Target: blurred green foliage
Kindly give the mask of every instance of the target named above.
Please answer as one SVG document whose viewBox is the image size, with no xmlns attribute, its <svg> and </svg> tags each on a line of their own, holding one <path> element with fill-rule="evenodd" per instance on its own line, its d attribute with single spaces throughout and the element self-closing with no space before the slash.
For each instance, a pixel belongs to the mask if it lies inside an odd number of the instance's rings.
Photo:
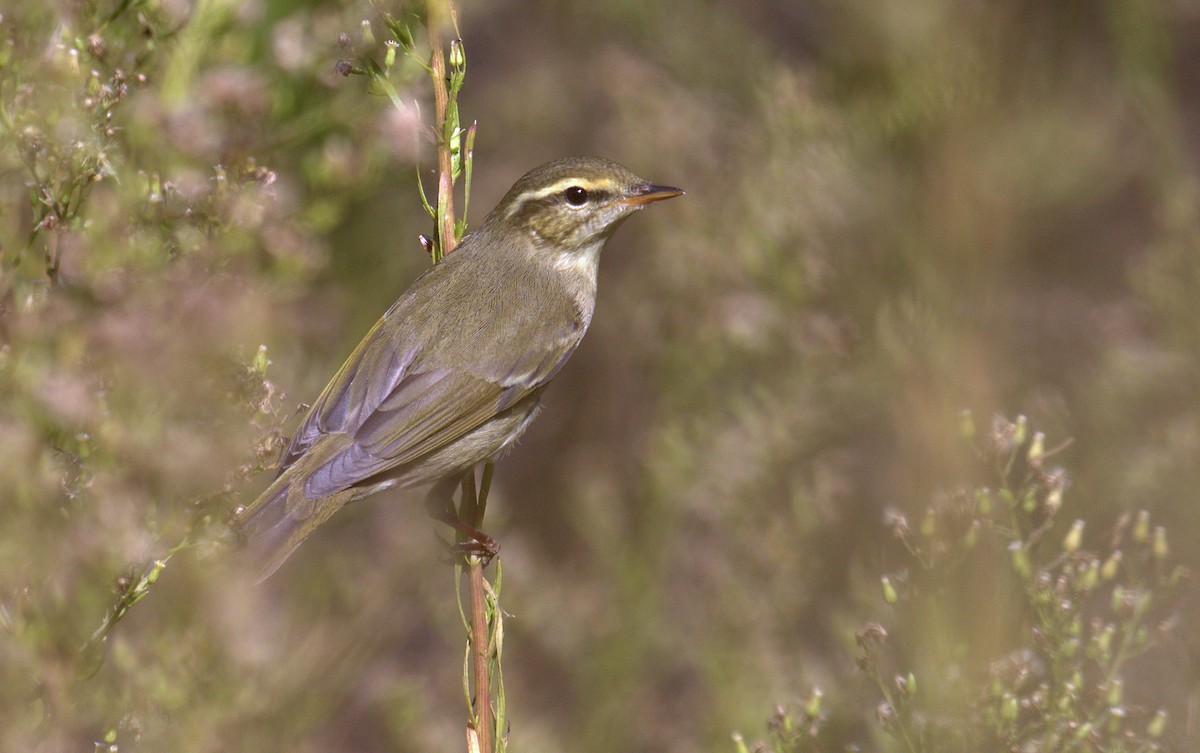
<svg viewBox="0 0 1200 753">
<path fill-rule="evenodd" d="M 776 744 L 819 720 L 818 750 L 904 750 L 947 743 L 945 720 L 990 724 L 996 750 L 1017 749 L 1041 685 L 1066 698 L 1073 672 L 1042 674 L 1075 630 L 1034 608 L 1042 571 L 1071 587 L 1120 548 L 1119 576 L 1071 600 L 1083 622 L 1072 661 L 1091 662 L 1064 713 L 1038 718 L 1055 734 L 1114 706 L 1129 711 L 1119 732 L 1170 751 L 1196 748 L 1200 603 L 1190 582 L 1147 623 L 1145 650 L 1121 662 L 1119 692 L 1088 651 L 1110 623 L 1116 646 L 1133 613 L 1113 594 L 1135 560 L 1150 565 L 1160 525 L 1174 562 L 1200 565 L 1195 489 L 1200 488 L 1200 174 L 1200 10 L 1190 1 L 953 2 L 949 0 L 671 3 L 469 2 L 459 10 L 472 68 L 460 105 L 479 124 L 472 205 L 478 216 L 528 167 L 568 153 L 599 153 L 689 193 L 667 212 L 623 228 L 606 253 L 597 318 L 523 444 L 498 466 L 487 528 L 504 542 L 507 700 L 514 745 L 530 751 L 733 751 L 732 730 L 754 737 L 777 702 Z M 183 541 L 206 541 L 233 505 L 258 490 L 301 401 L 312 397 L 364 331 L 427 262 L 415 236 L 430 230 L 414 188 L 413 165 L 428 154 L 428 85 L 419 65 L 400 59 L 389 78 L 407 111 L 336 68 L 338 59 L 384 58 L 382 26 L 371 4 L 212 0 L 11 0 L 0 16 L 0 749 L 245 750 L 443 750 L 462 744 L 461 637 L 451 575 L 418 505 L 381 498 L 343 512 L 262 589 L 207 543 L 174 555 L 150 586 L 145 567 Z M 957 489 L 997 488 L 959 438 L 960 412 L 1025 414 L 1047 437 L 1075 440 L 1053 460 L 1068 470 L 1056 514 L 1008 529 L 1016 542 L 1048 523 L 1026 573 L 998 543 L 962 544 L 980 509 Z M 113 607 L 142 587 L 145 594 L 93 653 L 80 651 Z M 856 637 L 871 622 L 887 627 L 866 661 Z M 1132 543 L 1142 509 L 1151 521 L 1145 540 Z M 955 696 L 955 688 L 993 688 L 999 695 Z"/>
</svg>

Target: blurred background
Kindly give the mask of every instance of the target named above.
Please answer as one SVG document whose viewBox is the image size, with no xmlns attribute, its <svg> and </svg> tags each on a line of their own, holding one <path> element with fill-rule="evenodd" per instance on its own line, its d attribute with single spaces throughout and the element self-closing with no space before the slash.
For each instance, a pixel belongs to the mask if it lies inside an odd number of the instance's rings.
<svg viewBox="0 0 1200 753">
<path fill-rule="evenodd" d="M 887 732 L 879 691 L 859 669 L 855 635 L 868 621 L 886 625 L 898 673 L 935 667 L 984 683 L 991 664 L 1038 640 L 1019 601 L 967 577 L 941 584 L 939 617 L 896 610 L 880 593 L 880 577 L 921 568 L 896 535 L 897 518 L 918 520 L 949 491 L 987 481 L 961 439 L 962 410 L 986 433 L 995 413 L 1028 416 L 1066 472 L 1067 486 L 1047 540 L 1058 545 L 1075 519 L 1084 520 L 1083 547 L 1104 552 L 1122 515 L 1144 509 L 1169 535 L 1171 561 L 1200 566 L 1200 6 L 1192 0 L 1028 1 L 844 0 L 637 2 L 462 0 L 458 19 L 469 62 L 461 113 L 479 123 L 469 221 L 478 222 L 522 172 L 556 156 L 596 153 L 688 194 L 626 223 L 604 252 L 597 314 L 587 339 L 548 392 L 539 421 L 498 468 L 487 529 L 503 542 L 504 669 L 514 751 L 732 751 L 732 733 L 763 739 L 774 708 L 824 693 L 822 750 L 915 750 Z M 262 488 L 304 401 L 312 400 L 363 333 L 428 263 L 415 237 L 428 230 L 414 176 L 432 186 L 431 91 L 420 65 L 402 58 L 391 74 L 407 113 L 334 67 L 338 59 L 381 56 L 386 29 L 370 3 L 274 0 L 5 0 L 0 23 L 0 749 L 84 750 L 418 751 L 462 749 L 462 637 L 451 569 L 419 503 L 391 493 L 342 511 L 259 589 L 209 541 L 230 509 Z M 1200 739 L 1200 602 L 1188 581 L 1161 616 L 1177 625 L 1123 670 L 1130 715 L 1167 711 L 1165 750 L 1193 750 Z M 80 652 L 131 577 L 183 540 L 206 542 L 180 552 L 96 652 Z"/>
</svg>

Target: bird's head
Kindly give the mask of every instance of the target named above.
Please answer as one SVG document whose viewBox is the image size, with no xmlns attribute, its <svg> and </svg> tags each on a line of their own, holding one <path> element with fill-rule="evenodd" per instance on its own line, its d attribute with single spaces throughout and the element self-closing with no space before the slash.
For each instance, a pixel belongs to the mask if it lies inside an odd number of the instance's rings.
<svg viewBox="0 0 1200 753">
<path fill-rule="evenodd" d="M 570 253 L 599 248 L 621 221 L 649 203 L 682 195 L 683 191 L 674 187 L 651 184 L 615 162 L 595 157 L 572 157 L 551 162 L 534 169 L 519 179 L 483 223 L 493 230 L 525 234 L 534 238 L 540 246 L 548 246 L 557 251 Z"/>
</svg>

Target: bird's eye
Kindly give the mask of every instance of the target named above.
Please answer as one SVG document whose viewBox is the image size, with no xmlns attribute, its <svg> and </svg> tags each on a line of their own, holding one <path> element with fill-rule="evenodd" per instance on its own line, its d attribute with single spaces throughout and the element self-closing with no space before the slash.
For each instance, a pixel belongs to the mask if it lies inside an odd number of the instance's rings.
<svg viewBox="0 0 1200 753">
<path fill-rule="evenodd" d="M 564 195 L 568 203 L 573 206 L 579 207 L 585 204 L 588 200 L 588 193 L 584 188 L 577 186 L 571 186 L 564 191 Z"/>
</svg>

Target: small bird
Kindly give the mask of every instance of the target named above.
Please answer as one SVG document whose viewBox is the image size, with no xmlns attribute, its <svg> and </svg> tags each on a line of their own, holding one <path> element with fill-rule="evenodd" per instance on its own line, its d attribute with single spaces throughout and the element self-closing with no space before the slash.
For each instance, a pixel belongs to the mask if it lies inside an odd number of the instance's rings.
<svg viewBox="0 0 1200 753">
<path fill-rule="evenodd" d="M 648 204 L 684 194 L 677 188 L 652 184 L 612 161 L 592 156 L 555 160 L 532 170 L 517 181 L 478 229 L 465 235 L 459 246 L 420 276 L 368 332 L 308 411 L 282 459 L 276 479 L 253 503 L 235 510 L 233 524 L 260 558 L 260 581 L 274 572 L 319 525 L 349 502 L 389 488 L 432 484 L 426 500 L 427 513 L 484 543 L 493 540 L 457 519 L 452 500 L 455 489 L 477 465 L 497 458 L 521 436 L 536 414 L 542 392 L 579 345 L 593 317 L 600 250 L 621 221 Z"/>
</svg>

